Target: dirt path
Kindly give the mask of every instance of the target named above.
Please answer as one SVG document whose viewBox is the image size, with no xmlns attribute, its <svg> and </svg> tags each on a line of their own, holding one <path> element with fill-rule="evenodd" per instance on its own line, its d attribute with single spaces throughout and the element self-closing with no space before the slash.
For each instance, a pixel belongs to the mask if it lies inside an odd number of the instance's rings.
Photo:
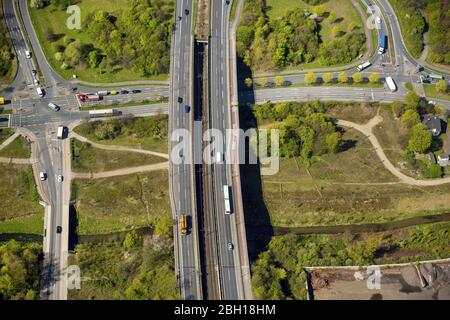
<svg viewBox="0 0 450 320">
<path fill-rule="evenodd" d="M 343 120 L 337 120 L 337 124 L 341 126 L 348 127 L 358 130 L 366 136 L 374 147 L 377 154 L 380 159 L 385 167 L 389 171 L 403 182 L 410 185 L 421 186 L 435 186 L 450 183 L 450 177 L 438 179 L 422 180 L 417 180 L 404 174 L 397 169 L 389 160 L 385 154 L 377 138 L 373 133 L 372 129 L 383 120 L 381 116 L 377 115 L 364 125 L 354 123 L 349 121 Z"/>
<path fill-rule="evenodd" d="M 160 163 L 149 165 L 134 167 L 130 167 L 116 170 L 97 173 L 78 173 L 72 172 L 72 178 L 87 179 L 97 179 L 106 178 L 125 175 L 161 170 L 168 169 L 168 161 Z"/>
<path fill-rule="evenodd" d="M 167 154 L 151 151 L 149 150 L 139 149 L 127 147 L 116 145 L 107 145 L 94 142 L 80 135 L 73 131 L 72 130 L 69 136 L 71 137 L 90 144 L 95 147 L 100 149 L 112 151 L 122 151 L 133 152 L 151 155 L 160 157 L 165 159 L 169 159 L 169 155 Z"/>
<path fill-rule="evenodd" d="M 17 132 L 15 132 L 15 133 L 5 140 L 0 146 L 0 150 L 4 149 L 6 147 L 11 143 L 18 137 L 19 137 L 20 134 Z"/>
<path fill-rule="evenodd" d="M 32 163 L 31 159 L 27 159 L 13 158 L 0 157 L 0 163 L 15 164 L 23 164 L 28 165 L 32 164 Z"/>
</svg>

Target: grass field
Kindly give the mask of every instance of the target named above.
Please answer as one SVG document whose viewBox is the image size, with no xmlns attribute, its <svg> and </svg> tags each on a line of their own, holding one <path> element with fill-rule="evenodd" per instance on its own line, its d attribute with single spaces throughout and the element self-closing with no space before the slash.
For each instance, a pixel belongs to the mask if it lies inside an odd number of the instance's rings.
<svg viewBox="0 0 450 320">
<path fill-rule="evenodd" d="M 120 242 L 106 243 L 85 243 L 77 245 L 75 249 L 76 254 L 70 257 L 70 263 L 80 266 L 81 272 L 81 290 L 68 290 L 68 299 L 73 300 L 105 300 L 140 299 L 144 300 L 175 299 L 180 299 L 176 285 L 172 240 L 158 237 L 145 236 L 141 244 L 128 250 Z"/>
<path fill-rule="evenodd" d="M 433 98 L 446 100 L 450 100 L 450 90 L 449 90 L 445 93 L 443 93 L 437 92 L 436 87 L 434 84 L 426 85 L 424 83 L 423 87 L 427 98 Z"/>
<path fill-rule="evenodd" d="M 167 132 L 168 122 L 168 116 L 164 115 L 154 117 L 138 118 L 133 119 L 127 124 L 121 124 L 115 121 L 121 129 L 119 134 L 113 138 L 107 140 L 103 139 L 99 139 L 95 132 L 95 127 L 102 122 L 99 121 L 81 124 L 73 130 L 79 134 L 88 138 L 92 141 L 105 144 L 116 145 L 120 145 L 139 148 L 159 152 L 168 152 Z M 139 134 L 137 126 L 139 123 L 139 127 L 151 127 L 155 125 L 161 128 L 161 136 L 157 138 L 149 134 Z"/>
<path fill-rule="evenodd" d="M 80 40 L 84 43 L 91 43 L 87 34 L 82 30 L 71 30 L 66 27 L 66 21 L 69 16 L 66 12 L 55 8 L 53 4 L 41 9 L 36 9 L 30 8 L 30 13 L 39 41 L 43 48 L 46 57 L 51 66 L 61 75 L 68 80 L 75 73 L 78 78 L 85 81 L 110 83 L 115 82 L 137 80 L 167 80 L 168 75 L 161 75 L 153 77 L 143 77 L 129 68 L 122 68 L 101 74 L 95 69 L 89 68 L 79 69 L 81 68 L 64 70 L 61 67 L 61 62 L 59 62 L 53 57 L 56 51 L 53 46 L 45 37 L 45 32 L 47 28 L 51 28 L 55 34 L 62 35 L 66 35 L 71 38 Z M 81 13 L 81 22 L 91 13 L 100 10 L 104 10 L 110 13 L 120 13 L 127 4 L 128 0 L 79 0 L 76 5 L 80 7 Z M 62 38 L 54 43 L 62 45 Z"/>
<path fill-rule="evenodd" d="M 7 146 L 4 149 L 0 150 L 0 157 L 22 158 L 29 158 L 31 154 L 30 146 L 27 140 L 23 136 L 19 136 Z"/>
<path fill-rule="evenodd" d="M 0 176 L 2 177 L 0 185 L 0 194 L 2 194 L 2 202 L 0 208 L 0 233 L 27 233 L 42 234 L 44 214 L 43 207 L 38 204 L 39 198 L 36 189 L 31 166 L 21 165 L 14 165 L 0 164 Z"/>
<path fill-rule="evenodd" d="M 320 36 L 323 42 L 331 41 L 333 38 L 331 30 L 334 25 L 339 25 L 345 28 L 350 22 L 355 23 L 357 27 L 363 28 L 362 20 L 360 15 L 357 10 L 353 5 L 350 0 L 328 0 L 323 3 L 328 13 L 331 10 L 335 12 L 337 18 L 342 18 L 342 21 L 334 24 L 331 24 L 328 19 L 324 19 L 321 24 Z M 300 0 L 267 0 L 267 6 L 272 8 L 268 10 L 268 15 L 271 19 L 275 19 L 284 15 L 289 11 L 298 8 L 307 9 L 310 13 L 314 7 Z"/>
<path fill-rule="evenodd" d="M 450 186 L 446 185 L 436 188 L 418 188 L 396 183 L 397 179 L 385 169 L 367 139 L 354 130 L 347 130 L 343 137 L 350 149 L 334 156 L 328 155 L 316 159 L 310 168 L 303 167 L 300 162 L 293 159 L 282 159 L 279 173 L 273 176 L 262 177 L 264 202 L 268 209 L 272 225 L 279 226 L 334 225 L 341 224 L 382 222 L 439 212 L 450 209 L 448 198 Z"/>
<path fill-rule="evenodd" d="M 327 109 L 327 114 L 330 114 L 333 118 L 340 119 L 362 124 L 366 123 L 376 115 L 378 110 L 380 107 L 380 103 L 361 103 L 351 102 L 347 104 L 343 102 L 337 102 L 335 106 Z"/>
<path fill-rule="evenodd" d="M 4 129 L 0 129 L 0 144 L 2 143 L 13 134 L 13 131 L 11 129 L 7 128 L 2 128 Z"/>
<path fill-rule="evenodd" d="M 132 152 L 114 151 L 104 150 L 93 147 L 91 144 L 82 142 L 76 139 L 72 139 L 71 141 L 73 153 L 72 154 L 72 169 L 76 172 L 100 172 L 113 170 L 122 168 L 146 165 L 166 161 L 166 160 L 155 156 Z"/>
<path fill-rule="evenodd" d="M 127 230 L 136 227 L 153 225 L 159 219 L 171 217 L 171 209 L 169 204 L 168 183 L 168 174 L 166 170 L 147 173 L 95 180 L 74 180 L 72 186 L 72 198 L 75 202 L 78 219 L 78 234 L 96 234 Z"/>
</svg>

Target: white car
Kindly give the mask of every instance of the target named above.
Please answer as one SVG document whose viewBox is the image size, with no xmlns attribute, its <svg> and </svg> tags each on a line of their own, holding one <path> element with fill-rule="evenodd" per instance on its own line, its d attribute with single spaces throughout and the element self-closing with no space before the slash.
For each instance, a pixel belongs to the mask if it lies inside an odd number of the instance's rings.
<svg viewBox="0 0 450 320">
<path fill-rule="evenodd" d="M 432 100 L 431 100 L 427 102 L 429 103 L 428 104 L 432 105 L 436 105 L 436 102 Z"/>
<path fill-rule="evenodd" d="M 34 79 L 34 85 L 37 86 L 39 85 L 39 81 L 36 79 Z"/>
<path fill-rule="evenodd" d="M 31 59 L 31 52 L 27 50 L 26 49 L 25 54 L 27 59 Z"/>
<path fill-rule="evenodd" d="M 63 176 L 62 175 L 58 175 L 57 180 L 59 181 L 57 182 L 62 182 L 63 180 Z"/>
<path fill-rule="evenodd" d="M 43 92 L 42 88 L 38 87 L 36 89 L 39 96 L 40 97 L 44 97 L 44 90 Z"/>
<path fill-rule="evenodd" d="M 376 22 L 378 25 L 381 24 L 381 19 L 378 15 L 376 18 Z"/>
<path fill-rule="evenodd" d="M 40 172 L 40 179 L 41 181 L 45 181 L 47 176 L 45 172 Z"/>
</svg>

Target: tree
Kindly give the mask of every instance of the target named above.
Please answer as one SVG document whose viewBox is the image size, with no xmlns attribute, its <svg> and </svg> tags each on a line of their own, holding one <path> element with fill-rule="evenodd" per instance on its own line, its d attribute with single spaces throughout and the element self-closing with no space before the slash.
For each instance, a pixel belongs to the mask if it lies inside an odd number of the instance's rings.
<svg viewBox="0 0 450 320">
<path fill-rule="evenodd" d="M 54 55 L 55 59 L 58 61 L 63 61 L 64 59 L 64 53 L 62 52 L 56 52 Z"/>
<path fill-rule="evenodd" d="M 380 74 L 375 72 L 369 75 L 369 79 L 370 83 L 378 83 L 380 78 Z"/>
<path fill-rule="evenodd" d="M 349 23 L 347 27 L 347 29 L 350 33 L 351 32 L 356 28 L 357 28 L 357 26 L 353 21 Z"/>
<path fill-rule="evenodd" d="M 250 78 L 245 78 L 245 83 L 246 87 L 251 88 L 253 84 L 253 80 Z"/>
<path fill-rule="evenodd" d="M 325 83 L 331 83 L 333 79 L 334 78 L 333 73 L 329 72 L 324 74 L 323 74 L 322 78 Z"/>
<path fill-rule="evenodd" d="M 306 73 L 306 74 L 304 78 L 304 82 L 309 85 L 316 83 L 317 79 L 314 73 L 313 72 L 310 72 Z"/>
<path fill-rule="evenodd" d="M 328 18 L 330 21 L 330 23 L 334 23 L 335 22 L 337 18 L 336 13 L 335 11 L 331 11 L 329 14 Z"/>
<path fill-rule="evenodd" d="M 410 109 L 407 109 L 403 114 L 401 118 L 402 123 L 407 127 L 410 128 L 414 125 L 420 122 L 420 117 L 418 113 L 414 110 Z"/>
<path fill-rule="evenodd" d="M 405 105 L 404 105 L 403 101 L 396 100 L 392 103 L 391 107 L 394 114 L 397 118 L 401 116 L 403 113 L 405 109 Z"/>
<path fill-rule="evenodd" d="M 341 83 L 347 83 L 348 81 L 348 76 L 346 72 L 344 71 L 342 72 L 340 72 L 338 76 L 338 81 Z"/>
<path fill-rule="evenodd" d="M 133 248 L 139 245 L 142 241 L 142 236 L 135 230 L 134 230 L 126 234 L 123 244 L 124 248 L 129 249 Z"/>
<path fill-rule="evenodd" d="M 326 11 L 326 9 L 325 5 L 322 4 L 320 5 L 315 6 L 312 8 L 312 12 L 316 14 L 317 16 L 322 17 Z"/>
<path fill-rule="evenodd" d="M 332 28 L 332 33 L 333 37 L 340 37 L 343 33 L 343 32 L 340 26 L 337 25 Z"/>
<path fill-rule="evenodd" d="M 353 82 L 358 83 L 362 82 L 362 74 L 361 72 L 357 72 L 352 75 Z"/>
<path fill-rule="evenodd" d="M 169 217 L 165 218 L 159 218 L 155 226 L 155 234 L 158 235 L 168 238 L 171 238 L 173 229 L 172 221 L 173 220 Z"/>
<path fill-rule="evenodd" d="M 446 81 L 444 80 L 439 80 L 436 84 L 436 91 L 440 93 L 444 93 L 447 92 L 448 87 Z"/>
<path fill-rule="evenodd" d="M 408 142 L 408 148 L 409 150 L 414 152 L 423 153 L 427 150 L 428 150 L 431 145 L 432 141 L 432 136 L 426 126 L 420 123 L 415 125 L 412 128 L 412 132 L 410 138 Z"/>
<path fill-rule="evenodd" d="M 47 1 L 43 0 L 31 0 L 30 5 L 32 8 L 36 8 L 39 9 L 44 7 L 47 3 Z"/>
<path fill-rule="evenodd" d="M 262 77 L 259 79 L 259 83 L 263 86 L 268 82 L 268 78 L 266 77 Z"/>
<path fill-rule="evenodd" d="M 96 50 L 93 50 L 89 52 L 88 57 L 88 61 L 91 68 L 96 68 L 101 63 L 102 59 L 102 57 L 100 53 Z"/>
<path fill-rule="evenodd" d="M 284 81 L 284 77 L 280 75 L 276 76 L 275 75 L 274 81 L 276 84 L 276 85 L 280 86 L 282 85 Z"/>
<path fill-rule="evenodd" d="M 440 178 L 442 175 L 442 167 L 439 165 L 435 163 L 428 163 L 422 170 L 423 175 L 427 178 L 431 179 Z"/>
<path fill-rule="evenodd" d="M 407 105 L 414 108 L 414 110 L 418 106 L 420 102 L 420 98 L 415 92 L 411 91 L 409 91 L 406 95 L 405 100 Z"/>
<path fill-rule="evenodd" d="M 328 152 L 333 154 L 337 152 L 339 148 L 339 146 L 341 142 L 341 136 L 339 132 L 335 132 L 328 135 L 327 135 L 325 139 L 328 151 Z"/>
</svg>

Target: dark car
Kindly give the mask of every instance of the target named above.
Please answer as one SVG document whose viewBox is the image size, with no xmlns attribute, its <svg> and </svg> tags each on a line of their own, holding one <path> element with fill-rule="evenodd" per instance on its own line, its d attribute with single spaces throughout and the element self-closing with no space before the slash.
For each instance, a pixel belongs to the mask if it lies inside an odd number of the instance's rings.
<svg viewBox="0 0 450 320">
<path fill-rule="evenodd" d="M 7 118 L 0 118 L 0 122 L 7 122 L 10 120 Z"/>
<path fill-rule="evenodd" d="M 228 6 L 230 4 L 230 0 L 227 0 L 225 1 Z"/>
<path fill-rule="evenodd" d="M 266 87 L 270 87 L 268 88 L 274 87 L 277 85 L 273 82 L 270 81 L 268 82 L 263 86 Z"/>
<path fill-rule="evenodd" d="M 127 94 L 130 92 L 127 90 L 120 90 L 119 93 L 122 94 Z"/>
<path fill-rule="evenodd" d="M 178 97 L 177 101 L 179 102 L 177 103 L 182 103 L 183 102 L 183 98 L 182 97 Z"/>
<path fill-rule="evenodd" d="M 186 15 L 189 15 L 189 11 L 190 10 L 186 9 L 184 11 Z"/>
<path fill-rule="evenodd" d="M 190 106 L 186 105 L 185 104 L 184 110 L 185 108 L 185 113 L 189 113 L 190 111 Z"/>
<path fill-rule="evenodd" d="M 62 227 L 61 226 L 57 226 L 56 231 L 57 233 L 61 233 L 62 231 Z"/>
<path fill-rule="evenodd" d="M 133 91 L 132 89 L 132 93 L 136 94 L 137 93 L 141 93 L 142 91 L 138 89 L 134 89 Z"/>
<path fill-rule="evenodd" d="M 36 76 L 37 72 L 37 71 L 33 69 L 32 71 L 31 71 L 33 76 Z"/>
<path fill-rule="evenodd" d="M 286 81 L 288 80 L 284 81 L 280 84 L 283 86 L 290 86 L 292 84 L 291 81 Z"/>
</svg>

